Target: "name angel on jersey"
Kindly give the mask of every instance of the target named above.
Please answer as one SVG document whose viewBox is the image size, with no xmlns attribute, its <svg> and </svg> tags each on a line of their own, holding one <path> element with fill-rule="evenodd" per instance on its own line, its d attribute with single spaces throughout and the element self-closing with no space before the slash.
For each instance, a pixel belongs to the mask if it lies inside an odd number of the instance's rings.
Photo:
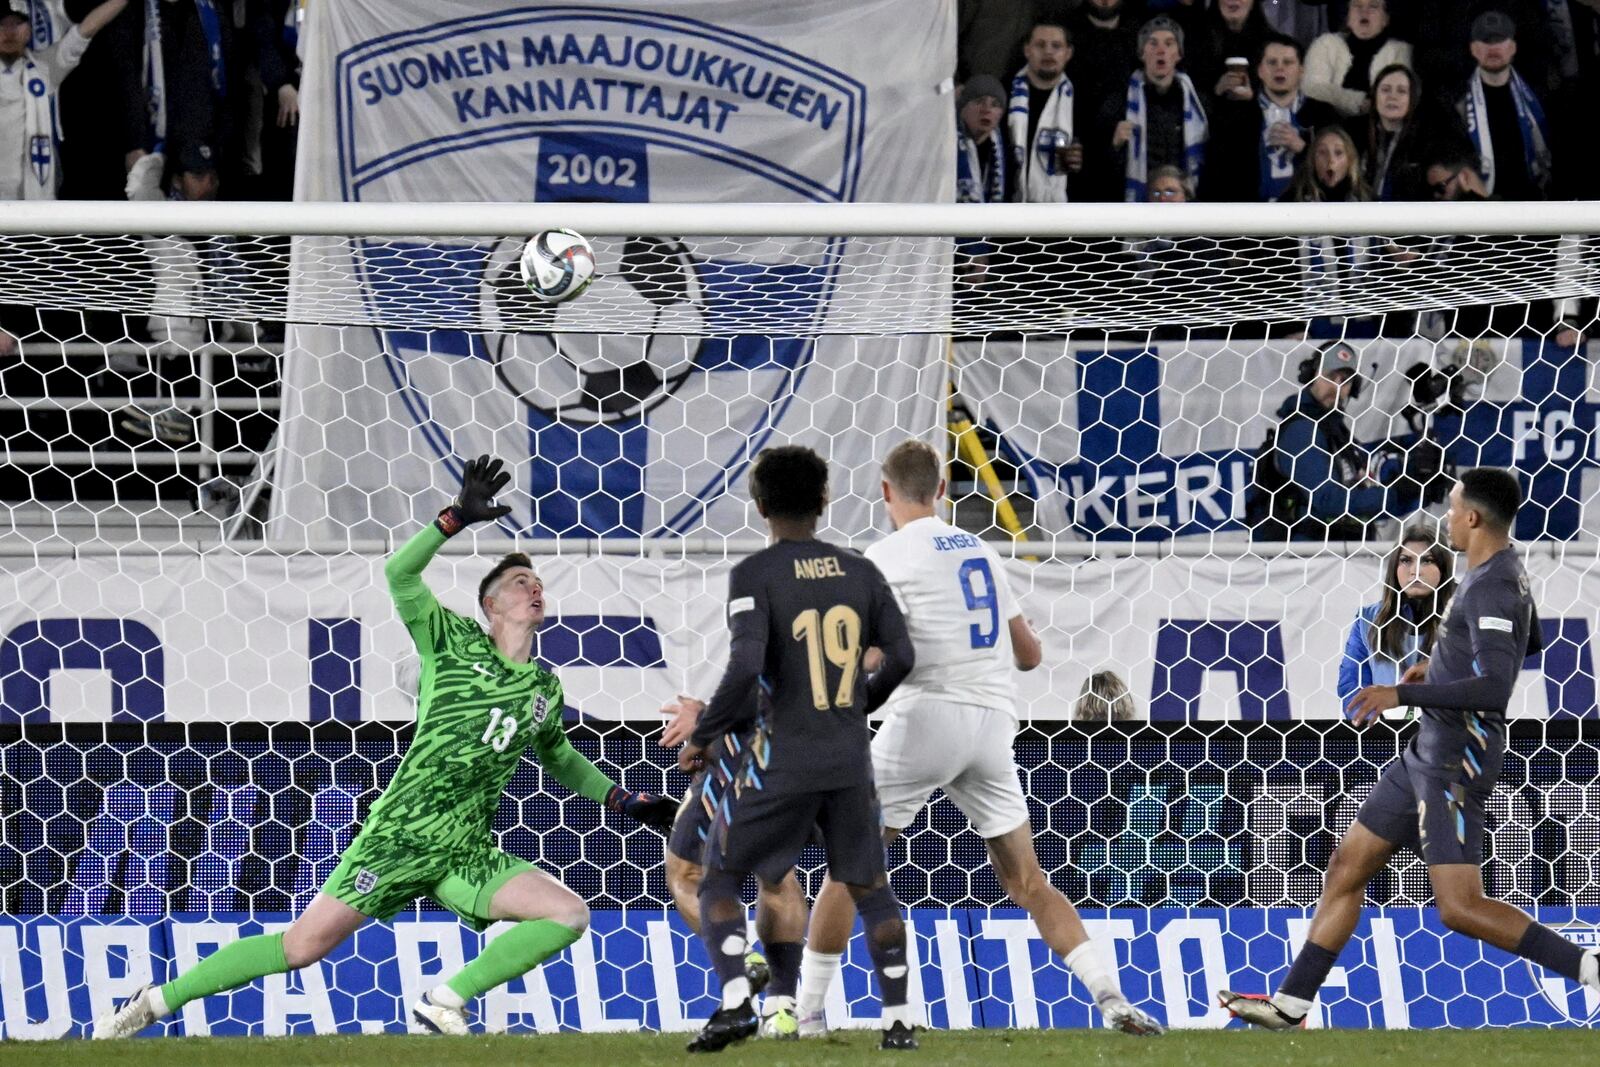
<svg viewBox="0 0 1600 1067">
<path fill-rule="evenodd" d="M 793 560 L 796 579 L 819 579 L 845 576 L 836 557 L 832 555 Z"/>
</svg>

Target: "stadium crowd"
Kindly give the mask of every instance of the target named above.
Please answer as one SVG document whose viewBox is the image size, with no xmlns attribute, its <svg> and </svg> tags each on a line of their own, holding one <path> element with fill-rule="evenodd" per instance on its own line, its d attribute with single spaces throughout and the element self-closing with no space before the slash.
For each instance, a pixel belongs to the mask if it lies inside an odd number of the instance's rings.
<svg viewBox="0 0 1600 1067">
<path fill-rule="evenodd" d="M 1585 103 L 1600 98 L 1600 0 L 1123 0 L 962 0 L 958 72 L 958 199 L 964 202 L 1099 202 L 1184 199 L 1232 202 L 1469 199 L 1539 200 L 1600 198 L 1593 134 L 1584 121 Z M 1164 168 L 1176 168 L 1183 188 L 1149 180 Z"/>
</svg>

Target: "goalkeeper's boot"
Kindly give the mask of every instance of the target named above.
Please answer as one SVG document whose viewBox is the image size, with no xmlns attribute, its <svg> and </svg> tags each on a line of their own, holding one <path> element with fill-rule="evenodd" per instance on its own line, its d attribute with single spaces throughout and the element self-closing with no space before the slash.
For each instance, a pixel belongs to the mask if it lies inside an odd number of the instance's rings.
<svg viewBox="0 0 1600 1067">
<path fill-rule="evenodd" d="M 720 1051 L 729 1045 L 740 1042 L 756 1034 L 760 1024 L 749 999 L 736 1007 L 721 1008 L 712 1015 L 702 1030 L 686 1047 L 691 1053 Z"/>
<path fill-rule="evenodd" d="M 891 1027 L 883 1031 L 880 1048 L 889 1051 L 913 1051 L 919 1048 L 914 1029 L 903 1022 L 897 1020 Z"/>
<path fill-rule="evenodd" d="M 793 998 L 774 996 L 767 999 L 763 1004 L 759 1036 L 768 1039 L 788 1041 L 799 1040 L 798 1023 L 794 1009 Z"/>
<path fill-rule="evenodd" d="M 767 960 L 763 954 L 752 949 L 744 957 L 744 973 L 750 985 L 752 997 L 757 997 L 763 992 L 770 982 L 772 976 L 770 967 Z"/>
<path fill-rule="evenodd" d="M 1106 1027 L 1133 1036 L 1147 1037 L 1160 1036 L 1165 1033 L 1165 1027 L 1147 1013 L 1132 1004 L 1122 996 L 1107 1000 L 1099 1005 Z"/>
<path fill-rule="evenodd" d="M 467 1036 L 471 1034 L 468 1018 L 464 1009 L 435 1001 L 431 990 L 424 993 L 413 1006 L 411 1011 L 413 1019 L 428 1032 L 452 1036 Z"/>
<path fill-rule="evenodd" d="M 1230 991 L 1218 991 L 1219 1004 L 1237 1018 L 1251 1025 L 1274 1031 L 1286 1031 L 1304 1028 L 1306 1024 L 1304 1016 L 1296 1017 L 1283 1012 L 1268 995 L 1239 993 Z"/>
<path fill-rule="evenodd" d="M 133 1037 L 157 1020 L 158 1016 L 151 1002 L 151 994 L 155 991 L 151 985 L 146 985 L 116 1005 L 112 1012 L 95 1021 L 92 1031 L 92 1038 L 96 1040 L 129 1038 Z"/>
<path fill-rule="evenodd" d="M 797 1036 L 801 1038 L 826 1038 L 829 1033 L 825 1012 L 820 1012 L 805 1014 L 799 1017 L 797 1024 Z"/>
</svg>

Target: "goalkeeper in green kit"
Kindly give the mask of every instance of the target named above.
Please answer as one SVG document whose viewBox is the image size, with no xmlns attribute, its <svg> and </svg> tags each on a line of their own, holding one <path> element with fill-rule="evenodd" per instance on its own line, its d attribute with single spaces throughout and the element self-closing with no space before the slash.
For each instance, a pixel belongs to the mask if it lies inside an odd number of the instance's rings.
<svg viewBox="0 0 1600 1067">
<path fill-rule="evenodd" d="M 544 589 L 525 554 L 505 555 L 481 581 L 478 602 L 490 627 L 441 607 L 420 574 L 444 541 L 471 523 L 498 519 L 511 510 L 493 502 L 510 478 L 499 461 L 483 456 L 465 465 L 460 497 L 391 558 L 385 568 L 389 590 L 423 660 L 415 737 L 397 771 L 321 892 L 286 931 L 233 941 L 166 985 L 142 988 L 93 1025 L 95 1039 L 129 1037 L 188 1003 L 247 983 L 261 976 L 305 967 L 324 957 L 370 919 L 387 920 L 420 896 L 431 897 L 480 931 L 501 919 L 516 922 L 459 972 L 423 994 L 410 1011 L 423 1028 L 445 1034 L 468 1034 L 466 1003 L 490 989 L 525 973 L 580 938 L 590 917 L 584 901 L 549 875 L 495 847 L 490 821 L 525 748 L 532 745 L 542 767 L 569 789 L 654 827 L 671 827 L 678 805 L 669 799 L 623 790 L 571 746 L 562 728 L 563 688 L 556 676 L 532 661 L 533 636 L 545 619 Z"/>
</svg>

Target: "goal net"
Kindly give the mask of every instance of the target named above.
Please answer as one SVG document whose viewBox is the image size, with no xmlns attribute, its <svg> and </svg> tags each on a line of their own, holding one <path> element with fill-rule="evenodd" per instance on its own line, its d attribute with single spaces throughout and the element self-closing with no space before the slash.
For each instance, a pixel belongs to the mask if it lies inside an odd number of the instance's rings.
<svg viewBox="0 0 1600 1067">
<path fill-rule="evenodd" d="M 1211 989 L 1271 990 L 1301 942 L 1332 846 L 1412 728 L 1403 716 L 1358 734 L 1341 716 L 1354 685 L 1392 679 L 1410 652 L 1370 616 L 1384 604 L 1434 605 L 1431 589 L 1392 587 L 1400 548 L 1460 578 L 1436 527 L 1456 472 L 1484 463 L 1516 469 L 1528 498 L 1516 527 L 1541 614 L 1545 651 L 1529 659 L 1513 698 L 1507 766 L 1491 805 L 1486 890 L 1593 944 L 1600 928 L 1600 763 L 1592 635 L 1600 589 L 1593 329 L 1600 274 L 1593 205 L 1551 205 L 1535 220 L 1515 205 L 1260 205 L 1246 218 L 1220 207 L 944 208 L 919 205 L 16 205 L 0 221 L 0 395 L 5 519 L 0 538 L 0 1037 L 57 1037 L 234 937 L 280 928 L 315 895 L 410 743 L 417 661 L 381 579 L 385 556 L 457 492 L 462 462 L 487 451 L 509 462 L 511 516 L 452 540 L 426 575 L 444 605 L 468 615 L 479 576 L 504 551 L 530 551 L 554 605 L 536 653 L 565 683 L 567 729 L 581 750 L 627 787 L 683 794 L 656 708 L 679 692 L 709 694 L 722 668 L 727 570 L 764 543 L 745 478 L 761 447 L 805 443 L 828 458 L 833 494 L 822 537 L 862 549 L 886 532 L 877 465 L 892 445 L 918 436 L 949 456 L 948 517 L 1003 547 L 1010 580 L 1045 643 L 1044 667 L 1019 678 L 1017 754 L 1045 872 L 1080 907 L 1131 997 L 1173 1026 L 1224 1026 Z M 485 1000 L 488 1029 L 691 1029 L 712 1010 L 714 985 L 703 952 L 669 904 L 658 837 L 568 795 L 526 761 L 495 822 L 500 846 L 541 865 L 592 903 L 594 926 L 570 951 Z M 914 996 L 938 1027 L 1091 1026 L 1093 1004 L 986 870 L 983 843 L 941 795 L 890 852 L 895 889 L 911 909 Z M 1381 877 L 1312 1024 L 1387 1027 L 1586 1024 L 1600 1006 L 1553 975 L 1443 932 L 1421 866 L 1408 859 Z M 393 924 L 372 924 L 320 964 L 188 1007 L 166 1026 L 187 1034 L 401 1031 L 410 999 L 484 940 L 422 900 Z M 543 306 L 520 287 L 515 259 L 526 236 L 555 225 L 592 238 L 601 277 L 578 301 Z M 830 1011 L 835 1027 L 876 1021 L 865 946 L 855 943 Z M 1346 433 L 1290 457 L 1285 421 L 1327 399 Z M 1002 626 L 992 588 L 967 590 L 974 627 Z M 801 873 L 814 892 L 820 856 L 806 853 Z"/>
</svg>

